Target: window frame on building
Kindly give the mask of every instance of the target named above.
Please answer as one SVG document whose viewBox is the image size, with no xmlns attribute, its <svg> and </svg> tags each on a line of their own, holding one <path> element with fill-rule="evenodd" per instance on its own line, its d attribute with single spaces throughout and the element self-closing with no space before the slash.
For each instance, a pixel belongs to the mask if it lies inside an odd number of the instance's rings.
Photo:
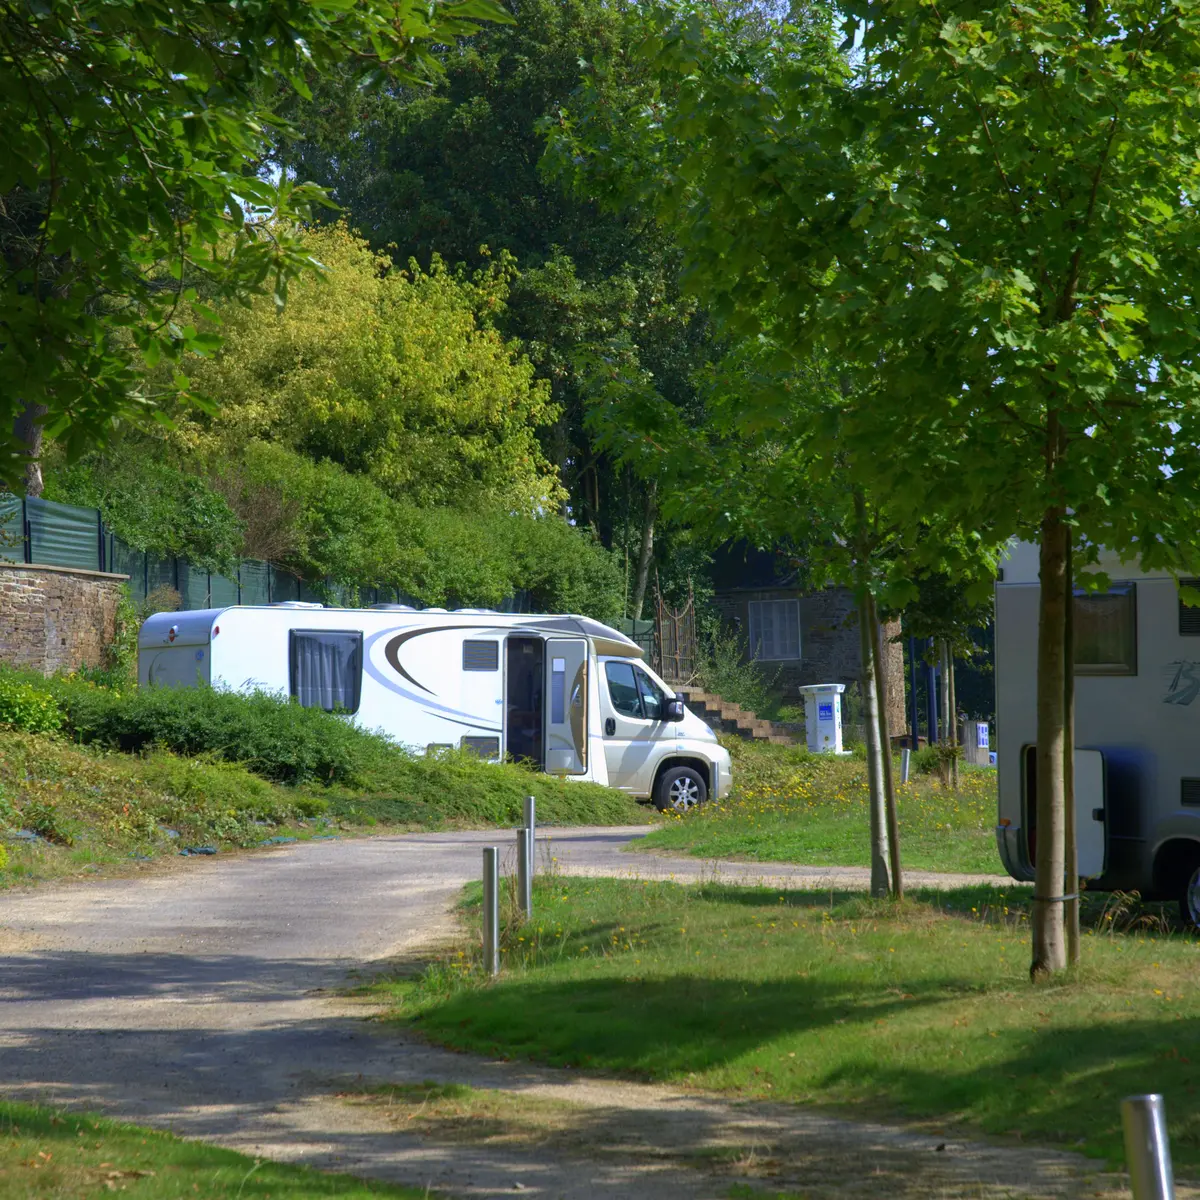
<svg viewBox="0 0 1200 1200">
<path fill-rule="evenodd" d="M 751 660 L 767 662 L 796 662 L 802 659 L 802 643 L 799 598 L 781 598 L 749 600 L 747 606 L 748 645 Z M 778 635 L 778 616 L 790 612 L 794 624 L 794 629 L 784 628 L 782 638 Z M 772 613 L 769 644 L 763 636 L 763 611 L 768 605 Z"/>
</svg>

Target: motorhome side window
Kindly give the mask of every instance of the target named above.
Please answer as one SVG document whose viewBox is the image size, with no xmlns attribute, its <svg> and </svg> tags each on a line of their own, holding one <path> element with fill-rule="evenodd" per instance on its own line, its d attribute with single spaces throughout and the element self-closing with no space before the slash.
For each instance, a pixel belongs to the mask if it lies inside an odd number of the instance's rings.
<svg viewBox="0 0 1200 1200">
<path fill-rule="evenodd" d="M 1074 599 L 1074 649 L 1075 671 L 1076 675 L 1135 675 L 1137 671 L 1136 642 L 1136 585 L 1132 583 L 1113 584 L 1106 593 L 1076 593 Z"/>
<path fill-rule="evenodd" d="M 642 718 L 642 712 L 638 687 L 632 664 L 625 662 L 607 662 L 605 668 L 611 702 L 616 713 L 635 718 Z"/>
<path fill-rule="evenodd" d="M 360 705 L 363 651 L 363 636 L 361 631 L 292 630 L 290 634 L 289 657 L 289 694 L 304 707 L 356 713 Z"/>
<path fill-rule="evenodd" d="M 644 715 L 647 719 L 656 720 L 662 719 L 666 699 L 662 692 L 643 670 L 637 669 L 636 674 Z"/>
<path fill-rule="evenodd" d="M 611 700 L 614 710 L 622 715 L 641 719 L 662 720 L 666 698 L 661 690 L 645 672 L 629 663 L 613 661 L 605 665 Z"/>
</svg>

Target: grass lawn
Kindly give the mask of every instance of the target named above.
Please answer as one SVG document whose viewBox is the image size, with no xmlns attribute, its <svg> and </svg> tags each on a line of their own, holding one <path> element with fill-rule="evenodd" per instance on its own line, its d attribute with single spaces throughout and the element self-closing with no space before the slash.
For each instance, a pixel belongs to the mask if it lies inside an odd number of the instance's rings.
<svg viewBox="0 0 1200 1200">
<path fill-rule="evenodd" d="M 1092 899 L 1079 975 L 1036 987 L 1028 982 L 1027 888 L 972 887 L 911 897 L 901 906 L 831 893 L 777 892 L 726 886 L 551 878 L 537 881 L 535 923 L 506 929 L 505 973 L 494 983 L 480 977 L 473 947 L 430 967 L 422 978 L 376 982 L 393 1003 L 393 1017 L 452 1047 L 685 1084 L 751 1098 L 801 1102 L 1058 1144 L 1120 1161 L 1119 1100 L 1130 1093 L 1160 1091 L 1165 1095 L 1176 1164 L 1185 1175 L 1200 1171 L 1200 941 L 1170 931 L 1159 910 L 1131 911 L 1114 897 Z M 479 913 L 468 907 L 469 928 L 474 931 Z"/>
<path fill-rule="evenodd" d="M 394 1200 L 420 1200 L 427 1195 L 425 1189 L 412 1189 L 254 1159 L 234 1152 L 95 1117 L 0 1101 L 0 1195 L 9 1200 L 58 1200 L 107 1197 L 117 1192 L 138 1200 L 157 1200 L 168 1197 L 206 1200 L 306 1200 L 319 1197 L 337 1197 L 352 1200 L 368 1197 L 390 1197 Z"/>
<path fill-rule="evenodd" d="M 805 749 L 727 740 L 732 755 L 734 788 L 727 800 L 706 805 L 684 817 L 674 816 L 666 825 L 635 844 L 635 849 L 700 856 L 844 866 L 868 866 L 868 799 L 866 765 L 861 759 L 811 755 Z M 897 787 L 902 863 L 911 868 L 948 872 L 1004 874 L 995 845 L 996 771 L 963 767 L 956 792 L 940 786 L 931 775 L 914 775 L 909 784 Z"/>
</svg>

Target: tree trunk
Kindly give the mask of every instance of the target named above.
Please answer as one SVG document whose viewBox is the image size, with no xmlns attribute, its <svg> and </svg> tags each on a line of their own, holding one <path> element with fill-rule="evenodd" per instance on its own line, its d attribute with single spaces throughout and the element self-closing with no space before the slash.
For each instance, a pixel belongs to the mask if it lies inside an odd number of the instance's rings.
<svg viewBox="0 0 1200 1200">
<path fill-rule="evenodd" d="M 1066 959 L 1062 897 L 1065 872 L 1064 817 L 1065 811 L 1064 772 L 1066 680 L 1064 646 L 1067 591 L 1067 532 L 1061 508 L 1049 508 L 1043 516 L 1040 541 L 1040 600 L 1037 685 L 1036 818 L 1035 893 L 1033 904 L 1031 978 L 1064 970 Z"/>
<path fill-rule="evenodd" d="M 946 647 L 948 705 L 951 723 L 949 728 L 950 742 L 953 753 L 950 764 L 951 785 L 956 791 L 959 786 L 959 762 L 960 730 L 957 707 L 955 668 L 955 662 L 952 644 L 947 640 Z"/>
<path fill-rule="evenodd" d="M 897 806 L 889 713 L 886 660 L 882 629 L 873 595 L 868 594 L 870 625 L 874 642 L 874 671 L 879 715 L 878 736 L 882 751 L 885 821 L 892 896 L 896 899 L 903 899 L 903 879 L 900 860 Z"/>
<path fill-rule="evenodd" d="M 656 496 L 657 490 L 657 481 L 650 481 L 647 486 L 642 537 L 635 579 L 634 593 L 630 609 L 631 616 L 635 621 L 641 618 L 648 582 L 653 553 L 654 531 L 657 512 Z"/>
<path fill-rule="evenodd" d="M 951 746 L 953 738 L 949 708 L 949 661 L 948 644 L 945 639 L 939 639 L 937 644 L 938 672 L 938 700 L 941 739 Z"/>
<path fill-rule="evenodd" d="M 870 595 L 865 586 L 860 585 L 858 616 L 862 662 L 861 683 L 868 769 L 870 832 L 871 894 L 875 897 L 883 897 L 889 893 L 887 832 L 885 802 L 884 764 L 879 735 L 880 723 L 875 668 L 874 637 L 872 633 Z"/>
<path fill-rule="evenodd" d="M 24 495 L 28 498 L 38 498 L 43 494 L 44 484 L 40 463 L 43 444 L 43 429 L 42 420 L 48 411 L 46 405 L 30 403 L 24 405 L 14 422 L 14 439 L 24 448 L 23 452 L 27 460 L 24 472 Z"/>
<path fill-rule="evenodd" d="M 1068 964 L 1077 965 L 1080 960 L 1080 913 L 1078 856 L 1074 783 L 1074 602 L 1072 547 L 1068 532 L 1065 574 L 1064 651 L 1064 737 L 1063 760 L 1064 792 L 1064 846 L 1066 893 L 1075 893 L 1075 898 L 1064 902 Z"/>
</svg>

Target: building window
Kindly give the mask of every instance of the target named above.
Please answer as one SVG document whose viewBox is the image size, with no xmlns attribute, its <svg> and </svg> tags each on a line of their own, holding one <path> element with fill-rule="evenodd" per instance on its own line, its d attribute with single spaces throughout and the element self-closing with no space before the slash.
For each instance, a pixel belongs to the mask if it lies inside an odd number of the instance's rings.
<svg viewBox="0 0 1200 1200">
<path fill-rule="evenodd" d="M 796 599 L 783 600 L 753 601 L 748 603 L 750 655 L 755 659 L 771 661 L 796 660 L 800 658 L 800 636 L 799 605 Z"/>
<path fill-rule="evenodd" d="M 1136 644 L 1136 589 L 1133 583 L 1113 584 L 1107 592 L 1088 593 L 1076 592 L 1074 599 L 1074 666 L 1076 675 L 1137 675 Z"/>
<path fill-rule="evenodd" d="M 499 642 L 494 640 L 463 640 L 462 666 L 464 671 L 492 672 L 499 670 Z"/>
<path fill-rule="evenodd" d="M 1181 594 L 1178 600 L 1178 632 L 1180 636 L 1200 636 L 1200 606 L 1186 605 Z M 1196 591 L 1200 591 L 1200 579 L 1188 578 L 1179 581 L 1181 586 L 1186 586 Z"/>
<path fill-rule="evenodd" d="M 363 634 L 359 631 L 291 630 L 289 647 L 289 693 L 302 707 L 356 713 L 360 705 L 363 651 Z"/>
</svg>

